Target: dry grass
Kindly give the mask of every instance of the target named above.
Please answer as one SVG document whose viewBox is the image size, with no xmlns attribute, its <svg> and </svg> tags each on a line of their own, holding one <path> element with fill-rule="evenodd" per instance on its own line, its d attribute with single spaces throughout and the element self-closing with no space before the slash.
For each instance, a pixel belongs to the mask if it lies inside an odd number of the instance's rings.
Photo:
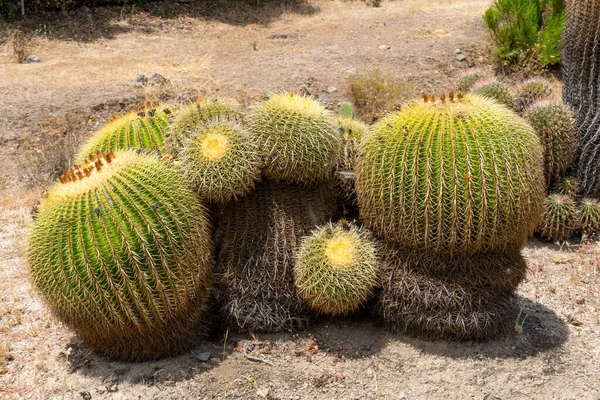
<svg viewBox="0 0 600 400">
<path fill-rule="evenodd" d="M 350 98 L 356 109 L 356 113 L 359 118 L 367 122 L 373 122 L 409 98 L 412 92 L 412 87 L 408 82 L 396 79 L 391 76 L 385 75 L 377 70 L 367 74 L 355 74 L 349 77 L 347 81 L 347 94 Z"/>
<path fill-rule="evenodd" d="M 31 51 L 31 42 L 29 38 L 25 36 L 21 30 L 15 29 L 10 35 L 9 44 L 11 52 L 15 62 L 21 64 L 26 63 L 30 55 Z"/>
</svg>

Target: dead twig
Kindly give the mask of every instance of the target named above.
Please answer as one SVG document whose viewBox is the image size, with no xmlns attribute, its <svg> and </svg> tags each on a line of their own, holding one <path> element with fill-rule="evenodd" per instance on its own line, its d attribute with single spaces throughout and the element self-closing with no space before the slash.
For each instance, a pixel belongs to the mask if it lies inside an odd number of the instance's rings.
<svg viewBox="0 0 600 400">
<path fill-rule="evenodd" d="M 243 354 L 245 358 L 251 361 L 256 362 L 261 362 L 271 366 L 275 365 L 271 362 L 265 359 L 260 358 L 252 355 L 248 353 L 248 343 L 244 345 L 243 350 Z"/>
</svg>

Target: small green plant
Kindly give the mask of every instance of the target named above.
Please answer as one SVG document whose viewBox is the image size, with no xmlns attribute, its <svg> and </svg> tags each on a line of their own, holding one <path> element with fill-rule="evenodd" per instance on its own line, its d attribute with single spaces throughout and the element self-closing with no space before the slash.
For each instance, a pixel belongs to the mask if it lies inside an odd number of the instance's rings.
<svg viewBox="0 0 600 400">
<path fill-rule="evenodd" d="M 496 54 L 502 61 L 511 64 L 516 64 L 531 60 L 541 67 L 558 64 L 561 58 L 560 41 L 565 22 L 564 2 L 557 0 L 494 0 L 493 6 L 486 11 L 483 18 L 498 46 Z"/>
<path fill-rule="evenodd" d="M 384 74 L 377 70 L 366 74 L 353 74 L 347 80 L 347 95 L 351 98 L 356 110 L 357 117 L 369 123 L 378 119 L 386 113 L 406 100 L 412 91 L 411 87 L 407 82 L 399 81 L 392 77 Z"/>
</svg>

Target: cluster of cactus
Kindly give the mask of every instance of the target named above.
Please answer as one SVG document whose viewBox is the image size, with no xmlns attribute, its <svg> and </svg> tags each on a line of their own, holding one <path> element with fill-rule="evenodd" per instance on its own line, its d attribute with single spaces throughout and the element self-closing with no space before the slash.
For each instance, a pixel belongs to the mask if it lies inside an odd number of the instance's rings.
<svg viewBox="0 0 600 400">
<path fill-rule="evenodd" d="M 514 100 L 511 92 L 507 85 L 494 78 L 478 80 L 471 88 L 469 92 L 480 95 L 489 99 L 492 99 L 505 106 L 511 108 L 514 106 Z"/>
<path fill-rule="evenodd" d="M 380 120 L 361 144 L 356 171 L 356 188 L 362 222 L 386 242 L 382 251 L 383 265 L 378 312 L 386 322 L 399 329 L 424 331 L 434 336 L 461 338 L 482 338 L 504 331 L 511 308 L 510 295 L 525 276 L 526 266 L 519 253 L 521 246 L 534 230 L 543 207 L 545 188 L 542 170 L 542 145 L 530 125 L 515 113 L 496 102 L 474 93 L 455 95 L 451 93 L 447 96 L 423 96 L 423 101 L 410 104 Z"/>
<path fill-rule="evenodd" d="M 34 284 L 53 312 L 94 348 L 109 356 L 126 360 L 145 360 L 172 354 L 190 347 L 201 332 L 203 312 L 206 308 L 212 276 L 212 241 L 208 211 L 196 199 L 189 185 L 170 162 L 129 150 L 91 156 L 65 173 L 42 201 L 28 240 L 27 258 Z"/>
<path fill-rule="evenodd" d="M 469 92 L 475 84 L 482 80 L 488 79 L 488 74 L 484 71 L 480 69 L 470 69 L 462 72 L 456 85 L 456 92 Z"/>
<path fill-rule="evenodd" d="M 522 116 L 529 107 L 538 101 L 551 98 L 553 93 L 547 81 L 539 78 L 534 78 L 526 81 L 519 87 L 517 96 L 514 105 L 515 110 Z"/>
<path fill-rule="evenodd" d="M 597 72 L 600 68 L 600 49 L 597 45 L 600 33 L 600 8 L 597 0 L 568 0 L 566 6 L 566 20 L 563 38 L 563 75 L 564 81 L 563 94 L 564 100 L 570 107 L 574 111 L 578 126 L 578 151 L 580 155 L 577 171 L 584 195 L 600 199 L 600 158 L 598 149 L 600 148 L 600 76 Z"/>
</svg>

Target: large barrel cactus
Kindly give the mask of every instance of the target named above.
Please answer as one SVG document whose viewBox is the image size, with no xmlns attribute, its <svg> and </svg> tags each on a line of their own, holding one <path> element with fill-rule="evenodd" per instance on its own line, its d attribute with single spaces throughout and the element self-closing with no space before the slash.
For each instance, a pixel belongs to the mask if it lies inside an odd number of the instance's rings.
<svg viewBox="0 0 600 400">
<path fill-rule="evenodd" d="M 27 258 L 34 285 L 54 313 L 95 349 L 109 356 L 124 360 L 146 360 L 177 353 L 191 346 L 202 331 L 202 317 L 207 301 L 211 280 L 213 251 L 210 225 L 206 209 L 198 203 L 188 184 L 170 163 L 149 155 L 138 154 L 133 151 L 120 151 L 90 157 L 64 174 L 42 202 L 28 240 Z"/>
<path fill-rule="evenodd" d="M 341 221 L 338 225 L 329 224 L 315 230 L 311 235 L 304 238 L 296 254 L 296 263 L 294 267 L 295 283 L 299 296 L 306 300 L 310 307 L 321 313 L 335 315 L 345 315 L 358 309 L 371 295 L 378 282 L 379 272 L 379 262 L 377 258 L 375 246 L 368 232 Z"/>
<path fill-rule="evenodd" d="M 467 255 L 484 252 L 518 249 L 534 230 L 541 212 L 545 189 L 542 164 L 543 152 L 540 142 L 530 125 L 512 111 L 492 101 L 474 94 L 456 97 L 452 94 L 435 101 L 426 95 L 424 101 L 411 103 L 377 123 L 359 148 L 361 154 L 356 169 L 356 189 L 362 218 L 365 224 L 377 234 L 402 246 L 453 256 Z"/>
<path fill-rule="evenodd" d="M 257 138 L 258 144 L 265 158 L 265 166 L 263 173 L 267 178 L 288 183 L 311 183 L 323 181 L 331 178 L 339 158 L 341 143 L 341 139 L 332 116 L 321 104 L 311 98 L 291 93 L 281 93 L 273 96 L 254 107 L 248 118 L 248 125 L 250 130 Z"/>
<path fill-rule="evenodd" d="M 75 162 L 81 165 L 89 155 L 94 155 L 98 152 L 106 152 L 129 149 L 131 148 L 164 151 L 164 141 L 169 131 L 169 120 L 172 108 L 164 105 L 152 108 L 147 107 L 138 111 L 133 111 L 118 117 L 113 117 L 112 121 L 97 131 L 84 145 L 76 157 Z"/>
<path fill-rule="evenodd" d="M 260 156 L 252 137 L 240 125 L 233 121 L 216 121 L 196 126 L 184 141 L 180 156 L 181 166 L 189 180 L 194 183 L 201 198 L 211 202 L 223 203 L 240 198 L 254 188 L 255 182 L 260 178 Z"/>
</svg>

